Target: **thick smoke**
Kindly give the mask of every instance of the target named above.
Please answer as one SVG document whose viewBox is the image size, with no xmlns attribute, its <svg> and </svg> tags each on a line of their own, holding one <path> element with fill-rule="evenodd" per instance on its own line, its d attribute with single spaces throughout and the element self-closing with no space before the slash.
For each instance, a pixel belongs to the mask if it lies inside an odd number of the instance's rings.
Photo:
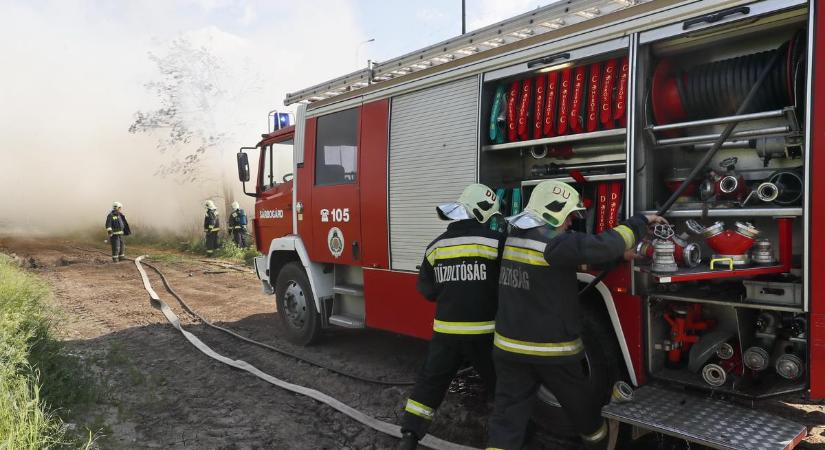
<svg viewBox="0 0 825 450">
<path fill-rule="evenodd" d="M 0 54 L 3 60 L 0 84 L 0 231 L 63 232 L 101 224 L 113 200 L 121 201 L 131 222 L 178 231 L 194 229 L 202 219 L 202 200 L 212 198 L 223 205 L 223 179 L 227 179 L 235 191 L 234 196 L 249 210 L 253 200 L 241 194 L 235 168 L 235 153 L 239 147 L 254 145 L 266 129 L 267 111 L 282 107 L 284 92 L 338 75 L 340 68 L 350 66 L 352 49 L 362 38 L 351 15 L 352 7 L 345 1 L 313 1 L 276 4 L 205 0 L 178 2 L 133 2 L 39 1 L 0 4 Z M 226 137 L 219 148 L 209 150 L 195 182 L 183 182 L 180 176 L 157 177 L 158 167 L 186 154 L 159 153 L 156 136 L 128 133 L 136 111 L 158 108 L 157 97 L 144 86 L 160 77 L 156 66 L 147 55 L 163 53 L 172 39 L 184 37 L 205 47 L 234 71 L 225 80 L 228 90 L 239 94 L 225 103 L 201 124 Z M 307 30 L 336 30 L 334 39 L 322 33 L 307 33 Z"/>
</svg>

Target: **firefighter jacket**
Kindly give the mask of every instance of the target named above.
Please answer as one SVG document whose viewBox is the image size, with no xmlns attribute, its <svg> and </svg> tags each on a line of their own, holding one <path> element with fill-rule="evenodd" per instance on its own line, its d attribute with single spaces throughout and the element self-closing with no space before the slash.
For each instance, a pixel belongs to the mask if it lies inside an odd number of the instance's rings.
<svg viewBox="0 0 825 450">
<path fill-rule="evenodd" d="M 491 335 L 495 329 L 494 321 L 497 305 L 497 282 L 501 255 L 505 236 L 472 219 L 468 219 L 450 223 L 446 231 L 428 246 L 419 273 L 417 289 L 426 299 L 437 302 L 433 328 L 435 337 L 447 335 L 469 339 Z"/>
<path fill-rule="evenodd" d="M 220 225 L 218 215 L 216 211 L 212 210 L 208 210 L 205 216 L 204 221 L 204 231 L 209 232 L 213 232 L 217 233 L 220 229 Z"/>
<path fill-rule="evenodd" d="M 578 297 L 577 268 L 584 264 L 602 264 L 617 260 L 646 233 L 647 219 L 642 215 L 636 215 L 620 225 L 596 235 L 577 232 L 557 233 L 544 226 L 525 230 L 513 230 L 508 235 L 503 252 L 499 282 L 499 302 L 494 340 L 496 356 L 534 363 L 567 363 L 581 358 L 584 347 L 581 337 L 582 320 Z"/>
<path fill-rule="evenodd" d="M 238 209 L 233 211 L 230 215 L 228 219 L 228 226 L 230 230 L 241 230 L 245 229 L 247 224 L 247 220 L 246 215 L 243 209 Z"/>
<path fill-rule="evenodd" d="M 107 214 L 105 225 L 107 232 L 113 235 L 130 235 L 131 233 L 128 222 L 122 213 L 114 209 Z"/>
</svg>

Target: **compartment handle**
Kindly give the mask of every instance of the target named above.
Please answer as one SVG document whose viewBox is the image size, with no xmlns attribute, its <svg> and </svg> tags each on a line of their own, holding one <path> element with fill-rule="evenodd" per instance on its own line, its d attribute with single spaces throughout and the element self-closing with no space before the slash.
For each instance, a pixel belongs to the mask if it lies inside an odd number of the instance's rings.
<svg viewBox="0 0 825 450">
<path fill-rule="evenodd" d="M 543 58 L 531 61 L 527 65 L 528 69 L 538 66 L 548 65 L 561 60 L 568 60 L 570 57 L 570 53 L 565 52 L 548 56 Z"/>
<path fill-rule="evenodd" d="M 746 6 L 740 6 L 727 9 L 695 18 L 687 20 L 683 23 L 683 30 L 686 30 L 695 25 L 703 23 L 707 23 L 710 24 L 715 23 L 729 16 L 737 14 L 748 15 L 750 12 L 750 8 Z"/>
<path fill-rule="evenodd" d="M 785 289 L 781 288 L 777 288 L 765 287 L 761 289 L 761 293 L 766 294 L 775 295 L 779 296 L 784 295 L 785 291 Z"/>
</svg>

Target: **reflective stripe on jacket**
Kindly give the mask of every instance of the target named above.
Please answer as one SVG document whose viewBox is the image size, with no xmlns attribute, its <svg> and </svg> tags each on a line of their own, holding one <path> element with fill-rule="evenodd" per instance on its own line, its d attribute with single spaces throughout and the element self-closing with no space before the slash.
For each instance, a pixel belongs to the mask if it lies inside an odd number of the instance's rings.
<svg viewBox="0 0 825 450">
<path fill-rule="evenodd" d="M 499 355 L 526 359 L 537 362 L 567 362 L 580 356 L 585 347 L 581 339 L 581 313 L 578 297 L 579 285 L 576 272 L 581 264 L 601 264 L 617 260 L 646 233 L 646 219 L 642 216 L 634 216 L 625 223 L 597 235 L 576 232 L 558 233 L 545 227 L 511 231 L 505 243 L 498 283 L 499 301 L 494 342 L 495 350 Z"/>
<path fill-rule="evenodd" d="M 426 299 L 437 302 L 433 331 L 441 335 L 468 338 L 492 334 L 495 328 L 494 320 L 497 303 L 497 284 L 501 252 L 505 236 L 472 219 L 450 222 L 446 231 L 428 246 L 420 268 L 417 289 Z"/>
</svg>

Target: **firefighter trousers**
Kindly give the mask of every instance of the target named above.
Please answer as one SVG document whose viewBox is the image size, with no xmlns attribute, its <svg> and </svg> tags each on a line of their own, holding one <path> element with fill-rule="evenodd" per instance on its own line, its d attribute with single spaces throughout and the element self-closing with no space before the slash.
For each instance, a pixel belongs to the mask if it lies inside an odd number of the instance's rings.
<svg viewBox="0 0 825 450">
<path fill-rule="evenodd" d="M 241 248 L 246 248 L 246 231 L 242 229 L 232 229 L 232 235 L 235 245 Z"/>
<path fill-rule="evenodd" d="M 111 245 L 112 255 L 113 262 L 114 261 L 124 260 L 125 246 L 123 240 L 123 235 L 115 234 L 109 236 L 109 241 Z"/>
<path fill-rule="evenodd" d="M 206 240 L 205 244 L 206 248 L 206 253 L 211 256 L 218 247 L 218 232 L 216 231 L 209 232 L 209 230 L 206 234 Z"/>
<path fill-rule="evenodd" d="M 420 439 L 426 434 L 436 410 L 443 400 L 452 380 L 465 361 L 470 362 L 482 378 L 488 393 L 492 393 L 495 387 L 495 372 L 491 355 L 493 334 L 469 338 L 464 337 L 456 338 L 434 333 L 425 362 L 418 375 L 418 379 L 410 397 L 407 402 L 401 428 L 403 432 L 407 431 L 412 432 Z"/>
<path fill-rule="evenodd" d="M 498 352 L 494 352 L 494 359 L 497 378 L 494 412 L 489 421 L 487 449 L 519 450 L 524 445 L 525 434 L 527 426 L 532 414 L 532 410 L 537 391 L 542 384 L 554 394 L 588 449 L 602 449 L 608 447 L 607 424 L 601 416 L 601 404 L 597 395 L 590 385 L 582 362 L 577 362 L 558 364 L 533 364 L 498 356 Z"/>
</svg>

